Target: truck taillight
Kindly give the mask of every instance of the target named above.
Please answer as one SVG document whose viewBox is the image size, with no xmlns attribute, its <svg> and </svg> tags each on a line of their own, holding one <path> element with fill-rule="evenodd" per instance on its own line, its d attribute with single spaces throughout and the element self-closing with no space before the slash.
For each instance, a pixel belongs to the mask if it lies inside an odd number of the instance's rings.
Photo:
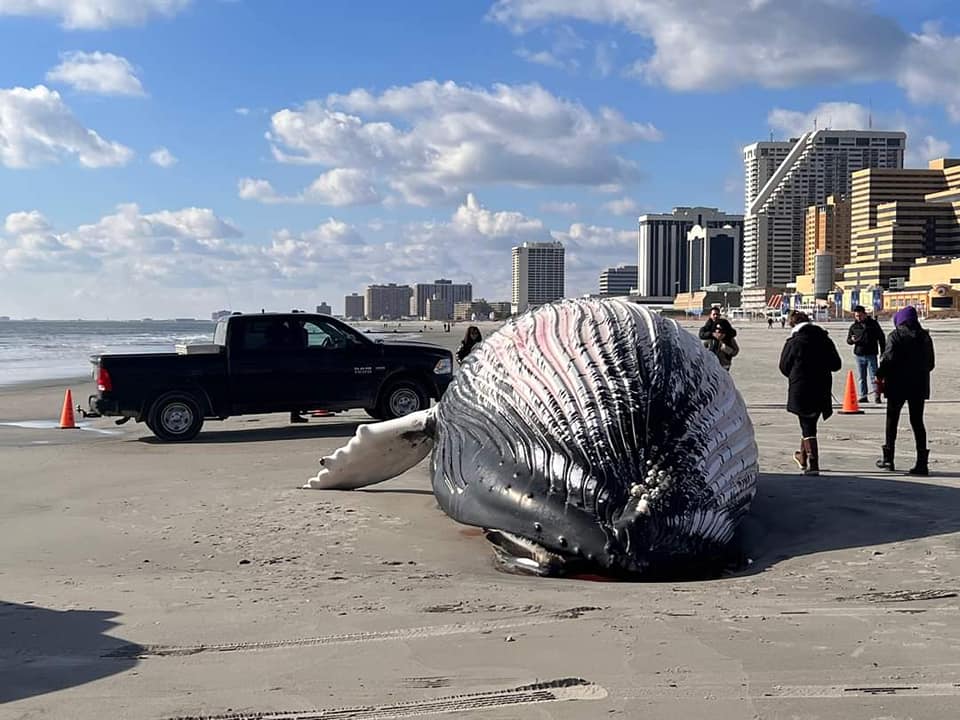
<svg viewBox="0 0 960 720">
<path fill-rule="evenodd" d="M 112 382 L 108 371 L 104 367 L 100 366 L 97 373 L 97 386 L 99 391 L 104 392 L 112 391 Z"/>
</svg>

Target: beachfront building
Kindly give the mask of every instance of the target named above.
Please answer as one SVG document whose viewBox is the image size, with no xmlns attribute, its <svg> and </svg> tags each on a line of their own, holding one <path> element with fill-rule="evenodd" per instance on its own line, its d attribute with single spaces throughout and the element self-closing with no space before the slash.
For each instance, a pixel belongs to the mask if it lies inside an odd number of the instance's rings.
<svg viewBox="0 0 960 720">
<path fill-rule="evenodd" d="M 689 275 L 687 286 L 691 293 L 705 286 L 721 283 L 730 283 L 740 286 L 742 271 L 742 220 L 711 227 L 697 224 L 687 232 Z"/>
<path fill-rule="evenodd" d="M 353 293 L 345 297 L 344 304 L 344 318 L 348 320 L 361 320 L 365 318 L 365 296 Z"/>
<path fill-rule="evenodd" d="M 328 315 L 332 315 L 332 309 L 330 305 L 326 302 L 322 302 L 316 306 L 316 313 L 321 314 Z"/>
<path fill-rule="evenodd" d="M 398 285 L 394 283 L 386 284 L 371 285 L 366 288 L 365 295 L 365 301 L 366 317 L 371 320 L 393 320 L 409 316 L 410 306 L 410 300 L 413 294 L 412 288 L 408 285 Z"/>
<path fill-rule="evenodd" d="M 484 299 L 473 301 L 467 301 L 456 303 L 454 311 L 454 321 L 504 320 L 511 315 L 511 302 L 493 301 L 489 302 Z"/>
<path fill-rule="evenodd" d="M 671 303 L 676 295 L 690 290 L 690 274 L 688 234 L 696 225 L 709 231 L 728 227 L 731 235 L 742 236 L 743 216 L 724 213 L 715 208 L 703 207 L 676 207 L 668 214 L 648 214 L 638 217 L 638 259 L 637 300 L 643 303 Z"/>
<path fill-rule="evenodd" d="M 807 207 L 825 203 L 830 195 L 851 194 L 851 173 L 868 168 L 902 169 L 906 136 L 903 132 L 843 130 L 813 130 L 787 142 L 758 142 L 744 148 L 745 178 L 744 263 L 744 287 L 785 286 L 804 272 L 804 235 Z"/>
<path fill-rule="evenodd" d="M 565 250 L 562 242 L 527 242 L 512 248 L 512 313 L 516 314 L 563 298 L 565 294 Z"/>
<path fill-rule="evenodd" d="M 637 287 L 638 269 L 637 265 L 626 265 L 622 264 L 615 267 L 606 268 L 600 273 L 599 282 L 599 296 L 628 296 Z"/>
<path fill-rule="evenodd" d="M 454 304 L 461 302 L 468 302 L 472 300 L 472 285 L 468 283 L 455 283 L 447 279 L 439 279 L 431 283 L 417 283 L 414 288 L 410 312 L 412 316 L 422 319 L 436 319 L 445 320 L 452 319 Z M 429 312 L 427 305 L 429 300 L 433 301 Z M 443 317 L 429 317 L 431 313 Z"/>
<path fill-rule="evenodd" d="M 960 159 L 931 160 L 927 169 L 867 170 L 855 173 L 853 177 L 850 262 L 843 267 L 843 286 L 849 289 L 902 285 L 915 261 L 922 256 L 960 256 Z"/>
<path fill-rule="evenodd" d="M 704 286 L 694 291 L 681 293 L 676 296 L 673 303 L 673 308 L 691 314 L 699 315 L 716 305 L 722 308 L 724 313 L 728 313 L 731 308 L 739 308 L 741 304 L 741 286 L 731 283 L 718 283 Z"/>
</svg>

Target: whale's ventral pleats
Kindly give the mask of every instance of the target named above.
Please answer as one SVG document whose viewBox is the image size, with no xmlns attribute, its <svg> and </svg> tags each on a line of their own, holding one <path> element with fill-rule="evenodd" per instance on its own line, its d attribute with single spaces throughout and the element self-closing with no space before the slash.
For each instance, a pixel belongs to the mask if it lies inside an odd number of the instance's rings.
<svg viewBox="0 0 960 720">
<path fill-rule="evenodd" d="M 754 496 L 758 471 L 754 432 L 743 401 L 730 376 L 696 338 L 671 320 L 621 299 L 577 299 L 545 305 L 506 324 L 472 352 L 437 407 L 431 467 L 434 492 L 444 512 L 462 523 L 500 531 L 499 555 L 508 547 L 525 555 L 512 568 L 544 574 L 556 573 L 559 557 L 569 565 L 630 574 L 670 573 L 672 568 L 716 556 L 731 537 Z M 536 558 L 550 558 L 546 570 Z"/>
</svg>

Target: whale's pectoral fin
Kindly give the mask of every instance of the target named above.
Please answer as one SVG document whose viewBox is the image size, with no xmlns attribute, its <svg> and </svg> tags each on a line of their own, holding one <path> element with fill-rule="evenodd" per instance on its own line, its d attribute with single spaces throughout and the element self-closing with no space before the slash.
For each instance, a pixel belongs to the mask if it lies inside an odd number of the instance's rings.
<svg viewBox="0 0 960 720">
<path fill-rule="evenodd" d="M 331 454 L 320 459 L 321 468 L 317 475 L 309 480 L 303 487 L 313 489 L 353 489 L 381 482 L 397 476 L 416 465 L 429 454 L 433 446 L 433 430 L 435 426 L 435 412 L 432 408 L 384 422 L 361 425 L 348 443 Z"/>
</svg>

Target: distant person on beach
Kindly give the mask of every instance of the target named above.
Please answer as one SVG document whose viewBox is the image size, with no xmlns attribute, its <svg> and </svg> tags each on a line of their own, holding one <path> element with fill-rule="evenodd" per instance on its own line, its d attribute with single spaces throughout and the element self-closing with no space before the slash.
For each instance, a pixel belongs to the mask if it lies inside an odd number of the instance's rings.
<svg viewBox="0 0 960 720">
<path fill-rule="evenodd" d="M 790 313 L 788 321 L 792 331 L 783 347 L 779 364 L 780 372 L 789 379 L 787 408 L 789 412 L 798 416 L 801 432 L 801 449 L 794 453 L 794 458 L 804 475 L 819 475 L 819 454 L 817 436 L 817 422 L 822 415 L 824 421 L 832 415 L 832 373 L 841 369 L 842 362 L 836 347 L 824 329 L 812 323 L 806 313 L 796 310 Z"/>
<path fill-rule="evenodd" d="M 880 389 L 887 399 L 885 435 L 885 443 L 882 449 L 883 458 L 877 461 L 878 467 L 895 470 L 894 456 L 895 444 L 901 412 L 904 404 L 908 405 L 910 423 L 914 434 L 917 457 L 915 466 L 908 471 L 911 475 L 927 476 L 929 472 L 928 467 L 929 452 L 926 441 L 926 432 L 923 419 L 925 401 L 930 398 L 930 374 L 935 366 L 935 356 L 933 343 L 928 331 L 921 327 L 916 310 L 913 306 L 906 306 L 894 315 L 895 328 L 890 334 L 876 373 Z"/>
<path fill-rule="evenodd" d="M 469 325 L 466 331 L 464 337 L 459 346 L 456 355 L 458 362 L 462 364 L 473 348 L 482 341 L 482 337 L 479 328 L 473 325 Z"/>
<path fill-rule="evenodd" d="M 768 329 L 772 329 L 773 325 L 774 322 L 772 317 L 768 316 L 767 321 L 767 323 Z"/>
<path fill-rule="evenodd" d="M 732 360 L 739 352 L 739 347 L 734 337 L 736 334 L 728 320 L 720 318 L 715 325 L 711 340 L 706 345 L 708 350 L 716 355 L 722 367 L 729 372 Z"/>
<path fill-rule="evenodd" d="M 699 331 L 698 336 L 708 349 L 714 338 L 717 323 L 721 320 L 721 310 L 719 306 L 713 306 L 710 310 L 706 321 Z M 729 321 L 725 321 L 729 329 L 728 339 L 732 339 L 736 337 L 737 331 L 729 323 Z"/>
<path fill-rule="evenodd" d="M 855 322 L 850 326 L 846 341 L 848 345 L 852 345 L 857 365 L 859 380 L 859 402 L 863 403 L 868 401 L 869 388 L 874 386 L 878 364 L 878 356 L 884 352 L 886 343 L 883 332 L 878 322 L 867 314 L 865 309 L 862 305 L 858 305 L 853 308 Z M 881 397 L 879 392 L 875 392 L 875 403 L 881 403 Z"/>
<path fill-rule="evenodd" d="M 781 316 L 780 322 L 782 330 L 784 327 L 785 329 L 786 321 L 786 316 Z"/>
</svg>

